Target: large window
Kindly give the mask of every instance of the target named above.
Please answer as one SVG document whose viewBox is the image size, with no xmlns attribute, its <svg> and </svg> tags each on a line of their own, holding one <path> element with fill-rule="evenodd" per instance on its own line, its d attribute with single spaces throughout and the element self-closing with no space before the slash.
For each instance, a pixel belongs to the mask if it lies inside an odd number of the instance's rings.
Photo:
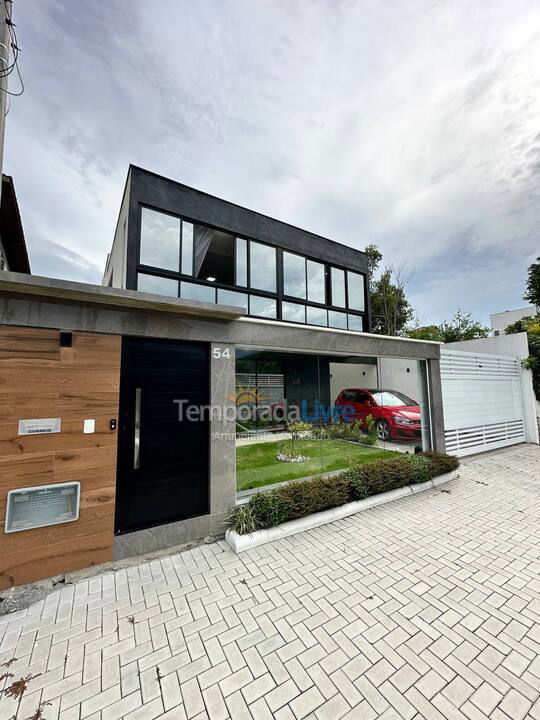
<svg viewBox="0 0 540 720">
<path fill-rule="evenodd" d="M 232 235 L 204 226 L 196 224 L 194 228 L 194 277 L 205 281 L 228 285 L 234 285 L 234 257 L 235 239 Z"/>
<path fill-rule="evenodd" d="M 276 293 L 276 249 L 272 247 L 251 241 L 250 244 L 250 287 L 256 289 L 272 293 Z"/>
<path fill-rule="evenodd" d="M 283 252 L 283 270 L 284 292 L 285 295 L 299 298 L 306 299 L 306 260 L 304 257 L 287 252 Z"/>
<path fill-rule="evenodd" d="M 146 265 L 178 272 L 179 264 L 180 240 L 180 219 L 163 213 L 143 208 L 141 220 L 140 262 Z"/>
<path fill-rule="evenodd" d="M 278 319 L 290 322 L 319 326 L 360 331 L 365 330 L 365 275 L 344 269 L 257 241 L 147 208 L 142 208 L 140 250 L 137 286 L 139 290 L 177 297 L 238 306 L 254 317 Z"/>
<path fill-rule="evenodd" d="M 348 271 L 347 276 L 348 300 L 348 307 L 352 310 L 363 311 L 365 306 L 364 295 L 365 295 L 364 286 L 364 276 L 360 274 Z"/>
<path fill-rule="evenodd" d="M 332 267 L 331 270 L 331 283 L 332 305 L 338 307 L 345 307 L 345 274 L 344 270 Z"/>
<path fill-rule="evenodd" d="M 419 359 L 406 359 L 383 357 L 330 355 L 239 347 L 236 351 L 237 491 L 242 498 L 254 489 L 261 490 L 278 483 L 335 471 L 371 461 L 376 458 L 395 457 L 396 452 L 414 453 L 431 447 L 429 402 L 428 398 L 426 361 Z M 306 424 L 294 439 L 287 429 L 287 421 L 301 419 Z"/>
</svg>

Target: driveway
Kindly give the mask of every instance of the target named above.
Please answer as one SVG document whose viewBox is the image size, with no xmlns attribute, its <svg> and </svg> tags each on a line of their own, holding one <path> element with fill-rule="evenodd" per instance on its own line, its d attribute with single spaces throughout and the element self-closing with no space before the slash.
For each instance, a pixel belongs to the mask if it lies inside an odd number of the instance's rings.
<svg viewBox="0 0 540 720">
<path fill-rule="evenodd" d="M 150 720 L 154 718 L 298 720 L 302 718 L 370 720 L 374 718 L 500 720 L 540 719 L 540 448 L 521 446 L 464 461 L 459 478 L 443 487 L 382 506 L 332 524 L 235 556 L 222 541 L 66 586 L 24 612 L 0 618 L 0 675 L 10 672 L 6 687 L 26 676 L 22 701 L 4 694 L 0 702 L 0 720 L 31 718 L 39 707 L 45 720 Z"/>
</svg>

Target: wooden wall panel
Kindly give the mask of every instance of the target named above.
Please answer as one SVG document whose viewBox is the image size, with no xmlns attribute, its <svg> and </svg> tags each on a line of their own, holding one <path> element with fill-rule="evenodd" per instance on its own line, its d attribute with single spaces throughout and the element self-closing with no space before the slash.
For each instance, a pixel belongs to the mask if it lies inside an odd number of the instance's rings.
<svg viewBox="0 0 540 720">
<path fill-rule="evenodd" d="M 109 429 L 109 420 L 118 418 L 121 348 L 121 336 L 73 332 L 72 348 L 59 347 L 59 331 L 8 326 L 0 326 L 0 589 L 111 560 L 114 528 L 117 432 Z M 4 532 L 7 493 L 11 489 L 77 480 L 81 483 L 80 518 L 75 522 L 9 534 Z M 18 436 L 18 419 L 49 418 L 62 417 L 62 431 L 58 434 Z M 84 418 L 96 419 L 96 433 L 83 434 Z"/>
</svg>

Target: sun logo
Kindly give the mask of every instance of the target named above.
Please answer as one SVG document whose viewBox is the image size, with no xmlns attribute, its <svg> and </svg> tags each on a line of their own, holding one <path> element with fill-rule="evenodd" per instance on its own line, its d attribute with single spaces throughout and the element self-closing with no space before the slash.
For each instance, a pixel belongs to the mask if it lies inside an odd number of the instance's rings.
<svg viewBox="0 0 540 720">
<path fill-rule="evenodd" d="M 236 386 L 235 396 L 228 396 L 228 401 L 237 405 L 257 405 L 262 404 L 263 399 L 263 395 L 259 387 L 248 387 Z"/>
</svg>

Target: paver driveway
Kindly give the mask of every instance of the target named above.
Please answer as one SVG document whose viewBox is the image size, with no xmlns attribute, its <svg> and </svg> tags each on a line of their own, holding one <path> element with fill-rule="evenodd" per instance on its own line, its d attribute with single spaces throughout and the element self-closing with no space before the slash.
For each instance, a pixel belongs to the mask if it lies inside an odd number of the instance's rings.
<svg viewBox="0 0 540 720">
<path fill-rule="evenodd" d="M 321 528 L 236 556 L 221 542 L 64 587 L 27 611 L 0 619 L 2 672 L 12 673 L 6 684 L 31 675 L 16 716 L 22 720 L 35 714 L 41 701 L 44 718 L 107 720 L 169 718 L 331 719 L 347 718 L 502 719 L 540 718 L 540 448 L 523 446 L 466 461 L 458 479 L 438 489 L 382 506 Z M 17 701 L 4 694 L 0 702 L 0 719 L 7 720 L 17 712 Z"/>
</svg>

